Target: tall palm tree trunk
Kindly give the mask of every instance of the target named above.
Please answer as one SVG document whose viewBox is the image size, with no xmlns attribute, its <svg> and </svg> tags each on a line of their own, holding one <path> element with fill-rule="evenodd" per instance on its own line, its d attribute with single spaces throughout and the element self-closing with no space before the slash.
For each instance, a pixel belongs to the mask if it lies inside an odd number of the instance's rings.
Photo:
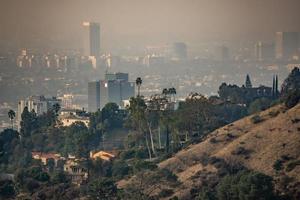
<svg viewBox="0 0 300 200">
<path fill-rule="evenodd" d="M 156 151 L 154 146 L 153 137 L 151 126 L 151 123 L 148 123 L 149 132 L 151 145 L 152 151 L 155 157 L 157 156 Z"/>
<path fill-rule="evenodd" d="M 146 133 L 145 135 L 145 139 L 147 150 L 148 150 L 149 158 L 150 162 L 152 160 L 152 156 L 149 144 L 148 139 Z"/>
<path fill-rule="evenodd" d="M 167 124 L 166 131 L 166 149 L 167 153 L 169 153 L 169 149 L 170 143 L 169 138 L 170 134 L 169 131 L 169 127 Z"/>
<path fill-rule="evenodd" d="M 162 149 L 161 140 L 161 129 L 159 124 L 158 129 L 158 137 L 159 145 L 159 149 Z"/>
</svg>

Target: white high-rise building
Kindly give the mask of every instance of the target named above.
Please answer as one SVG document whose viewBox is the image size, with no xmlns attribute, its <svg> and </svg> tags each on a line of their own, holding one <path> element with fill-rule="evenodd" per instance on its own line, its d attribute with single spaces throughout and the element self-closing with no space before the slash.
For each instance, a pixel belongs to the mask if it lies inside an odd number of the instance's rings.
<svg viewBox="0 0 300 200">
<path fill-rule="evenodd" d="M 17 118 L 17 122 L 19 130 L 20 128 L 20 123 L 22 119 L 22 114 L 25 107 L 27 107 L 29 112 L 30 112 L 33 110 L 37 115 L 41 115 L 45 113 L 50 109 L 53 108 L 54 105 L 57 104 L 61 105 L 61 100 L 60 100 L 55 97 L 49 98 L 44 97 L 46 96 L 31 96 L 27 98 L 19 101 L 18 105 Z"/>
<path fill-rule="evenodd" d="M 96 58 L 100 56 L 100 25 L 99 23 L 91 22 L 83 22 L 84 31 L 83 40 L 83 55 L 86 56 L 90 57 L 92 56 Z"/>
</svg>

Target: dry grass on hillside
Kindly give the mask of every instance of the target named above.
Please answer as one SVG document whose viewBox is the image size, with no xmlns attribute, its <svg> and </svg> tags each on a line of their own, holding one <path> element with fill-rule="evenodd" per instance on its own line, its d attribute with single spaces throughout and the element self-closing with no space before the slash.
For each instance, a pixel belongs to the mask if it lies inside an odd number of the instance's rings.
<svg viewBox="0 0 300 200">
<path fill-rule="evenodd" d="M 218 183 L 220 177 L 226 175 L 232 166 L 243 166 L 249 169 L 261 172 L 274 177 L 277 189 L 281 183 L 285 185 L 287 179 L 294 188 L 299 186 L 293 184 L 300 181 L 300 103 L 292 109 L 288 110 L 282 105 L 275 106 L 267 110 L 242 119 L 214 131 L 207 136 L 205 140 L 197 144 L 191 145 L 158 165 L 161 169 L 165 168 L 176 174 L 180 183 L 173 186 L 165 183 L 158 186 L 149 194 L 156 195 L 163 190 L 168 189 L 172 189 L 172 196 L 176 196 L 180 199 L 189 199 L 190 192 L 192 188 L 199 188 L 204 184 L 213 187 Z M 118 186 L 122 188 L 133 184 L 139 177 L 131 177 L 130 179 L 119 181 Z M 274 170 L 274 163 L 280 163 L 280 170 Z M 144 192 L 148 193 L 151 186 L 146 186 Z M 139 180 L 144 180 L 141 176 Z"/>
<path fill-rule="evenodd" d="M 174 172 L 182 183 L 181 187 L 176 189 L 175 195 L 180 196 L 186 195 L 192 187 L 200 186 L 201 182 L 194 176 L 201 174 L 207 175 L 218 171 L 213 165 L 202 163 L 208 158 L 215 157 L 224 159 L 227 163 L 232 162 L 241 164 L 247 168 L 261 172 L 276 178 L 284 174 L 295 179 L 294 180 L 300 182 L 300 165 L 296 165 L 300 160 L 300 104 L 299 104 L 290 110 L 286 110 L 284 106 L 278 105 L 260 113 L 242 119 L 212 132 L 203 142 L 190 146 L 186 149 L 179 152 L 173 157 L 159 164 L 159 167 L 168 169 Z M 282 170 L 276 171 L 273 166 L 276 161 L 282 163 Z"/>
</svg>

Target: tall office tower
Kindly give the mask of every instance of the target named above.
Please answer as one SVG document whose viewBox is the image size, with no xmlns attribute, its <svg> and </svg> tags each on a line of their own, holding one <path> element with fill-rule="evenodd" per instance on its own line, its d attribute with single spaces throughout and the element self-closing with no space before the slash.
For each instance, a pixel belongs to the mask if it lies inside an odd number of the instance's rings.
<svg viewBox="0 0 300 200">
<path fill-rule="evenodd" d="M 215 52 L 215 60 L 225 62 L 223 61 L 228 61 L 230 58 L 229 52 L 229 48 L 223 45 L 221 46 L 216 47 Z"/>
<path fill-rule="evenodd" d="M 96 112 L 99 108 L 100 110 L 100 85 L 99 81 L 95 81 L 93 82 L 89 82 L 88 85 L 88 111 L 91 112 Z"/>
<path fill-rule="evenodd" d="M 83 41 L 84 42 L 83 47 L 83 51 L 84 56 L 92 56 L 98 58 L 96 57 L 100 56 L 100 25 L 99 23 L 91 22 L 83 22 L 83 26 L 85 29 Z"/>
<path fill-rule="evenodd" d="M 134 96 L 135 94 L 135 84 L 134 82 L 130 82 L 128 81 L 129 77 L 127 73 L 106 73 L 105 76 L 105 80 L 101 80 L 100 83 L 100 108 L 102 109 L 107 103 L 112 102 L 113 102 L 121 106 L 123 100 L 127 100 Z"/>
<path fill-rule="evenodd" d="M 254 59 L 257 61 L 270 60 L 274 59 L 274 55 L 275 51 L 274 44 L 270 44 L 261 42 L 260 41 L 256 43 L 254 47 Z"/>
<path fill-rule="evenodd" d="M 181 42 L 178 42 L 174 43 L 174 44 L 170 46 L 170 51 L 169 49 L 171 56 L 171 58 L 177 60 L 186 60 L 187 58 L 187 45 L 185 43 Z"/>
<path fill-rule="evenodd" d="M 107 103 L 112 102 L 118 104 L 119 106 L 123 105 L 123 100 L 127 100 L 129 99 L 135 95 L 135 83 L 133 82 L 129 82 L 128 79 L 128 74 L 126 73 L 107 73 L 104 80 L 102 80 L 94 82 L 89 82 L 88 87 L 88 108 L 89 112 L 94 112 L 98 110 L 98 109 L 102 109 Z"/>
<path fill-rule="evenodd" d="M 299 40 L 300 40 L 298 32 L 277 32 L 276 35 L 276 59 L 281 59 L 288 60 L 292 58 L 299 52 Z"/>
</svg>

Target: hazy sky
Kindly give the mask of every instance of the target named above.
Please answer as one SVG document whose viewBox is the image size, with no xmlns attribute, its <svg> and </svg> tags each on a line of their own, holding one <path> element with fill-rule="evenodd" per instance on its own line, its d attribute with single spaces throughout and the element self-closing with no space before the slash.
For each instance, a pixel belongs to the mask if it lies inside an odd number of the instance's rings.
<svg viewBox="0 0 300 200">
<path fill-rule="evenodd" d="M 220 41 L 248 39 L 272 39 L 274 31 L 300 31 L 300 11 L 300 0 L 0 0 L 0 43 L 2 47 L 9 46 L 15 46 L 64 47 L 80 47 L 82 21 L 95 21 L 101 23 L 101 47 L 105 50 L 141 46 L 148 44 L 158 44 L 176 41 L 184 41 L 190 44 L 196 45 L 203 42 L 215 40 Z"/>
</svg>

